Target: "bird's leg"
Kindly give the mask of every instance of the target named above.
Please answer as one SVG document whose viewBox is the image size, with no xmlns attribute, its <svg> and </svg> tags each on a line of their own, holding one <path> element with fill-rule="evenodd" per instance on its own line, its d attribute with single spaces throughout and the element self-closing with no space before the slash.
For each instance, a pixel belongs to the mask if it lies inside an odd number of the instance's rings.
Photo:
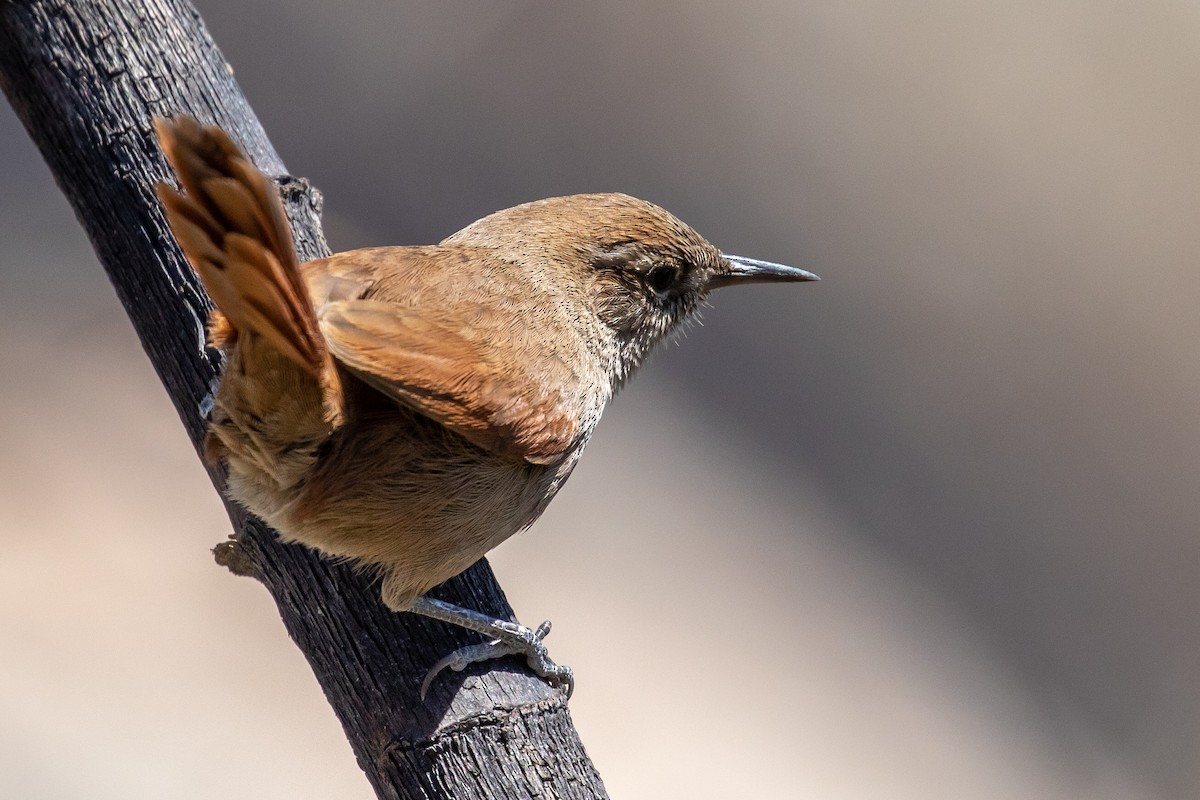
<svg viewBox="0 0 1200 800">
<path fill-rule="evenodd" d="M 414 613 L 463 627 L 489 637 L 490 641 L 461 648 L 448 655 L 435 664 L 426 675 L 421 688 L 422 699 L 436 676 L 446 667 L 460 672 L 470 664 L 511 655 L 524 655 L 528 664 L 533 671 L 553 685 L 565 687 L 568 699 L 573 691 L 574 682 L 572 668 L 557 664 L 551 660 L 543 640 L 552 627 L 548 620 L 535 629 L 425 596 L 420 596 L 409 610 Z"/>
</svg>

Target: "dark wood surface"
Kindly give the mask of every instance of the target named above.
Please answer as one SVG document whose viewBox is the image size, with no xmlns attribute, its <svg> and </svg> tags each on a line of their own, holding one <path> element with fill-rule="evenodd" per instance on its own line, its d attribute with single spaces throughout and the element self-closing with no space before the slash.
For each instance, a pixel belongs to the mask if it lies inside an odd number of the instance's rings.
<svg viewBox="0 0 1200 800">
<path fill-rule="evenodd" d="M 263 170 L 281 184 L 302 260 L 328 254 L 319 222 L 321 197 L 306 181 L 288 175 L 194 8 L 183 0 L 0 0 L 0 84 L 48 163 L 86 231 L 193 443 L 198 445 L 204 430 L 203 412 L 220 370 L 220 356 L 203 348 L 203 323 L 210 304 L 168 233 L 152 187 L 169 173 L 151 132 L 150 116 L 187 113 L 225 128 Z M 474 641 L 469 633 L 412 615 L 391 613 L 379 602 L 377 582 L 300 547 L 281 544 L 269 529 L 230 504 L 235 536 L 215 549 L 219 563 L 262 581 L 275 599 L 285 626 L 308 660 L 344 728 L 360 764 L 380 798 L 603 798 L 606 793 L 576 734 L 562 694 L 531 675 L 518 660 L 508 659 L 439 677 L 424 704 L 417 690 L 428 667 L 455 647 Z M 436 590 L 435 596 L 510 619 L 512 612 L 485 561 Z M 223 476 L 213 473 L 214 486 L 221 488 Z"/>
</svg>

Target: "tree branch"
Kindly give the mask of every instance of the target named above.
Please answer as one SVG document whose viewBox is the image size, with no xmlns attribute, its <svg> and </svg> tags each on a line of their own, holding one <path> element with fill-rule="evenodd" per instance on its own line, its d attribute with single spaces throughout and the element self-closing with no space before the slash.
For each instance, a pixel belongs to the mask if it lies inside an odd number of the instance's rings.
<svg viewBox="0 0 1200 800">
<path fill-rule="evenodd" d="M 169 174 L 150 129 L 150 115 L 185 113 L 225 128 L 264 172 L 280 181 L 302 261 L 329 254 L 319 225 L 320 195 L 303 180 L 288 175 L 195 10 L 186 0 L 0 0 L 0 84 L 37 144 L 82 223 L 195 446 L 204 432 L 203 413 L 219 374 L 220 358 L 203 347 L 203 323 L 211 305 L 169 234 L 151 187 Z M 380 798 L 602 798 L 605 791 L 573 728 L 563 697 L 511 659 L 440 677 L 424 705 L 416 694 L 425 671 L 440 657 L 469 641 L 469 633 L 412 615 L 391 613 L 379 602 L 377 582 L 300 547 L 281 544 L 273 533 L 234 505 L 226 505 L 237 534 L 216 550 L 220 563 L 261 581 L 274 596 L 287 629 L 307 658 L 344 727 L 359 762 Z M 440 598 L 511 619 L 511 610 L 485 561 L 437 590 Z M 214 486 L 223 488 L 223 476 L 213 473 Z"/>
</svg>

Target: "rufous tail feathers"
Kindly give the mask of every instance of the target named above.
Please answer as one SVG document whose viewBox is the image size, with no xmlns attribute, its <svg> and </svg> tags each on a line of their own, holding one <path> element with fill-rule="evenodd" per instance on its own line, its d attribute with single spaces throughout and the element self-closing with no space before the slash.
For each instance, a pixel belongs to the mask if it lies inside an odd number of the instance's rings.
<svg viewBox="0 0 1200 800">
<path fill-rule="evenodd" d="M 325 392 L 327 413 L 330 417 L 340 415 L 340 388 L 295 255 L 288 221 L 273 183 L 256 168 L 220 127 L 204 127 L 188 116 L 171 119 L 156 117 L 153 122 L 159 141 L 185 192 L 161 182 L 156 187 L 176 239 L 218 309 L 210 319 L 209 330 L 213 346 L 224 347 L 234 344 L 239 331 L 262 336 L 281 354 L 317 379 Z"/>
</svg>

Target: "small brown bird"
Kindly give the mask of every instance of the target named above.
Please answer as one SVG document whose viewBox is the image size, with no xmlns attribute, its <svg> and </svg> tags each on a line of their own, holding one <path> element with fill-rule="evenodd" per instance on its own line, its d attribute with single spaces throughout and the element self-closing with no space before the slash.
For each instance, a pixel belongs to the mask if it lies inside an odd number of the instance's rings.
<svg viewBox="0 0 1200 800">
<path fill-rule="evenodd" d="M 227 356 L 205 443 L 206 456 L 227 465 L 229 495 L 292 541 L 381 570 L 385 605 L 465 626 L 493 640 L 449 655 L 429 671 L 421 695 L 439 671 L 506 654 L 522 653 L 536 673 L 571 692 L 572 671 L 551 661 L 542 642 L 550 624 L 533 629 L 423 596 L 428 590 L 464 570 L 496 545 L 535 521 L 570 474 L 610 398 L 656 345 L 696 312 L 712 288 L 763 281 L 810 281 L 818 277 L 801 269 L 723 254 L 677 218 L 652 204 L 621 194 L 587 194 L 541 200 L 491 214 L 433 246 L 369 248 L 299 264 L 277 189 L 221 130 L 181 117 L 154 120 L 159 140 L 185 191 L 157 186 L 175 237 L 217 307 L 209 319 L 210 341 Z"/>
</svg>

